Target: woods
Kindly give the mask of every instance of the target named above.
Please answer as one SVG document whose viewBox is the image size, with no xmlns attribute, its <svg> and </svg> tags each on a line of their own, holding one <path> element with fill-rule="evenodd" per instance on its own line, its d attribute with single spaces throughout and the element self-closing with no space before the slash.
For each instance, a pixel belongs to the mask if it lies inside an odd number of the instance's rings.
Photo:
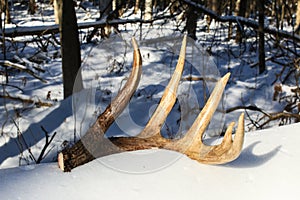
<svg viewBox="0 0 300 200">
<path fill-rule="evenodd" d="M 119 35 L 124 41 L 130 39 L 129 35 L 135 37 L 145 50 L 140 55 L 146 62 L 146 68 L 161 62 L 169 63 L 170 68 L 158 68 L 164 76 L 172 71 L 171 65 L 177 62 L 178 53 L 166 58 L 167 52 L 156 58 L 154 54 L 162 50 L 160 48 L 147 50 L 160 43 L 147 47 L 153 40 L 166 41 L 176 36 L 187 34 L 204 55 L 188 55 L 198 64 L 189 64 L 180 84 L 188 83 L 192 85 L 201 82 L 201 87 L 205 88 L 213 78 L 203 72 L 196 73 L 191 69 L 208 68 L 206 56 L 210 58 L 221 76 L 231 73 L 226 95 L 228 99 L 221 111 L 224 121 L 217 133 L 224 135 L 228 126 L 227 120 L 235 121 L 241 113 L 245 111 L 245 130 L 249 131 L 299 122 L 300 104 L 299 73 L 300 34 L 300 0 L 254 0 L 170 0 L 166 1 L 158 0 L 99 0 L 79 1 L 63 0 L 45 1 L 1 0 L 0 40 L 1 109 L 5 114 L 2 119 L 0 136 L 22 133 L 18 124 L 10 121 L 23 121 L 22 116 L 41 108 L 56 106 L 72 95 L 88 88 L 87 80 L 99 81 L 93 86 L 97 92 L 110 95 L 117 92 L 129 77 L 131 56 L 127 41 L 122 53 L 123 48 L 115 48 L 113 56 L 105 57 L 106 48 L 113 48 L 121 42 L 114 38 Z M 132 94 L 133 101 L 143 96 L 146 102 L 150 99 L 157 104 L 160 98 L 153 98 L 161 89 L 151 89 L 152 83 L 142 81 L 143 87 Z M 59 146 L 71 146 L 79 140 L 78 128 L 70 131 L 73 136 L 58 142 L 52 147 L 60 150 L 65 148 Z M 21 156 L 27 163 L 31 160 L 40 160 L 47 155 L 47 148 L 51 153 L 51 145 L 46 141 L 47 146 L 43 150 L 43 156 L 35 155 L 29 152 L 27 156 Z M 197 102 L 201 105 L 193 110 L 202 110 L 211 91 L 202 89 Z M 31 146 L 28 138 L 17 141 L 19 153 Z M 179 129 L 181 118 L 175 124 L 165 125 L 166 132 L 173 137 L 173 125 Z M 96 72 L 98 68 L 106 69 L 101 73 L 91 75 L 85 70 L 87 66 Z M 88 114 L 96 119 L 102 113 L 96 110 Z M 91 56 L 93 50 L 102 48 L 103 52 Z M 100 97 L 100 104 L 108 104 L 106 98 Z M 107 41 L 111 41 L 111 47 L 100 46 Z M 103 62 L 98 65 L 93 64 L 95 58 Z M 193 86 L 198 93 L 200 86 Z M 183 112 L 179 106 L 176 112 Z M 56 132 L 56 126 L 49 134 Z M 47 131 L 37 129 L 43 134 Z M 149 78 L 152 73 L 144 75 Z"/>
</svg>

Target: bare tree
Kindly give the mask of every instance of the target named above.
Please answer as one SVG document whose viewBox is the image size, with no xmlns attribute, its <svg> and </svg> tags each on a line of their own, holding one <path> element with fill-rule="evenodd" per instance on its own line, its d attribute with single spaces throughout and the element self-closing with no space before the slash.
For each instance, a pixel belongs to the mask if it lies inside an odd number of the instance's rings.
<svg viewBox="0 0 300 200">
<path fill-rule="evenodd" d="M 247 1 L 249 0 L 237 0 L 236 5 L 235 11 L 236 15 L 236 16 L 240 16 L 245 17 L 246 15 Z M 236 37 L 236 42 L 240 43 L 242 41 L 243 27 L 239 25 L 237 26 Z"/>
<path fill-rule="evenodd" d="M 100 14 L 100 19 L 101 19 L 108 16 L 112 10 L 112 0 L 100 0 L 99 6 Z M 110 36 L 111 32 L 111 25 L 107 24 L 105 27 L 101 28 L 101 37 L 104 38 L 108 38 Z"/>
<path fill-rule="evenodd" d="M 28 13 L 32 15 L 35 14 L 36 10 L 37 6 L 36 8 L 36 4 L 35 0 L 29 0 L 28 5 Z"/>
<path fill-rule="evenodd" d="M 76 16 L 73 1 L 67 0 L 57 0 L 57 2 L 60 6 L 62 15 L 60 26 L 61 47 L 62 57 L 63 80 L 64 90 L 64 98 L 66 98 L 71 95 L 72 95 L 73 91 L 73 86 L 76 90 L 74 92 L 80 91 L 83 87 L 80 69 L 81 64 L 80 45 L 78 34 L 78 29 Z"/>
<path fill-rule="evenodd" d="M 135 3 L 134 10 L 134 14 L 138 14 L 137 13 L 140 8 L 140 0 L 136 0 Z"/>
<path fill-rule="evenodd" d="M 207 7 L 213 11 L 219 14 L 220 14 L 220 10 L 219 7 L 220 3 L 222 3 L 221 1 L 217 0 L 209 0 L 211 1 L 207 1 L 207 5 L 208 3 Z M 213 19 L 208 15 L 206 16 L 207 26 L 207 32 L 210 32 L 210 25 Z"/>
<path fill-rule="evenodd" d="M 7 24 L 11 23 L 11 18 L 10 11 L 8 3 L 8 0 L 0 0 L 0 14 L 5 13 L 5 23 Z"/>
<path fill-rule="evenodd" d="M 62 13 L 62 1 L 58 0 L 53 0 L 54 12 L 55 18 L 55 22 L 56 24 L 60 24 L 61 23 Z"/>
<path fill-rule="evenodd" d="M 259 72 L 260 74 L 264 72 L 266 68 L 265 63 L 265 42 L 264 35 L 265 37 L 264 28 L 264 21 L 265 13 L 264 15 L 265 9 L 265 0 L 257 0 L 257 3 L 259 15 L 259 25 L 258 29 L 259 43 Z"/>
<path fill-rule="evenodd" d="M 196 34 L 197 24 L 198 16 L 197 12 L 193 6 L 188 6 L 187 12 L 186 27 L 185 27 L 187 31 L 189 37 L 193 38 L 195 40 L 197 39 Z"/>
<path fill-rule="evenodd" d="M 152 20 L 152 7 L 153 3 L 152 0 L 145 0 L 145 10 L 144 19 L 147 20 Z"/>
<path fill-rule="evenodd" d="M 296 17 L 295 32 L 297 32 L 299 35 L 300 31 L 300 0 L 297 0 L 297 6 Z"/>
</svg>

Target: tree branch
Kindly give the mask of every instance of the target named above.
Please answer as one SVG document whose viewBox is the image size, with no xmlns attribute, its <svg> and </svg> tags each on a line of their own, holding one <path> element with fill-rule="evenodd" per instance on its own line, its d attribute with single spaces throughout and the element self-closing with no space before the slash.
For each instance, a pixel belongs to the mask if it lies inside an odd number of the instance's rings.
<svg viewBox="0 0 300 200">
<path fill-rule="evenodd" d="M 42 78 L 35 74 L 33 70 L 29 69 L 26 67 L 20 64 L 14 63 L 7 60 L 0 60 L 0 65 L 3 65 L 8 67 L 12 67 L 14 68 L 25 72 L 44 83 L 47 83 L 47 81 L 42 79 Z"/>
<path fill-rule="evenodd" d="M 219 15 L 215 12 L 209 9 L 202 5 L 197 3 L 190 0 L 180 0 L 183 2 L 189 5 L 194 7 L 196 10 L 200 11 L 205 14 L 208 15 L 217 21 L 222 22 L 228 22 L 235 23 L 235 24 L 248 26 L 257 30 L 259 26 L 258 22 L 253 19 L 237 16 L 221 16 Z M 295 41 L 300 42 L 300 36 L 296 34 L 293 32 L 289 32 L 282 30 L 278 30 L 277 28 L 273 27 L 265 26 L 264 28 L 264 32 L 270 34 L 274 35 L 278 35 L 279 37 L 284 38 L 295 40 Z"/>
<path fill-rule="evenodd" d="M 13 37 L 31 35 L 39 35 L 54 34 L 59 33 L 59 25 L 52 25 L 50 26 L 20 26 L 13 28 L 7 28 L 4 30 L 0 30 L 0 35 L 4 35 L 6 37 Z M 108 25 L 122 25 L 126 24 L 143 23 L 150 23 L 150 24 L 158 20 L 174 18 L 177 15 L 160 15 L 150 20 L 144 20 L 139 18 L 133 19 L 119 19 L 107 20 L 107 18 L 105 18 L 101 20 L 93 22 L 84 22 L 78 23 L 78 29 L 84 29 L 93 27 L 96 28 L 102 28 Z"/>
<path fill-rule="evenodd" d="M 49 107 L 53 106 L 53 104 L 45 102 L 37 101 L 37 102 L 33 100 L 29 99 L 25 99 L 18 97 L 12 97 L 14 96 L 0 94 L 0 98 L 4 98 L 13 100 L 17 101 L 21 101 L 22 103 L 33 104 L 38 107 L 45 106 L 45 107 Z"/>
</svg>

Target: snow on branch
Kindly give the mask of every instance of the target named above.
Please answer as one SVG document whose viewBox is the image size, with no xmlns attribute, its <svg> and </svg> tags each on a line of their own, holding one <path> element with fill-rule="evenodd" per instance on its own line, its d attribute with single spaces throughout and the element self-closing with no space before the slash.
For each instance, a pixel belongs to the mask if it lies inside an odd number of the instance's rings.
<svg viewBox="0 0 300 200">
<path fill-rule="evenodd" d="M 53 25 L 49 26 L 49 25 L 45 26 L 43 25 L 41 26 L 20 26 L 12 28 L 7 28 L 4 30 L 0 30 L 0 35 L 4 35 L 6 37 L 13 37 L 31 35 L 37 35 L 54 34 L 59 32 L 59 25 Z M 155 21 L 159 20 L 172 18 L 176 16 L 177 15 L 160 15 L 150 20 L 144 20 L 139 18 L 131 19 L 119 19 L 107 20 L 107 18 L 102 19 L 102 20 L 91 22 L 82 22 L 78 23 L 78 29 L 84 29 L 93 27 L 94 28 L 102 28 L 108 25 L 121 25 L 125 24 L 144 23 L 152 23 Z"/>
<path fill-rule="evenodd" d="M 243 25 L 248 26 L 257 30 L 259 26 L 258 22 L 253 19 L 239 16 L 221 16 L 219 15 L 215 12 L 202 5 L 197 3 L 190 0 L 180 0 L 183 2 L 191 6 L 205 14 L 208 15 L 217 21 L 222 22 L 229 22 Z M 264 26 L 264 32 L 267 33 L 274 35 L 278 35 L 280 37 L 294 40 L 298 42 L 300 42 L 300 36 L 294 33 L 295 32 L 290 32 L 282 30 L 278 30 L 277 28 L 268 26 Z"/>
<path fill-rule="evenodd" d="M 0 65 L 1 65 L 14 68 L 25 72 L 36 78 L 42 82 L 45 83 L 47 83 L 47 81 L 43 79 L 34 73 L 34 71 L 33 71 L 30 69 L 29 69 L 23 65 L 16 63 L 10 62 L 12 61 L 4 60 L 0 60 Z"/>
</svg>

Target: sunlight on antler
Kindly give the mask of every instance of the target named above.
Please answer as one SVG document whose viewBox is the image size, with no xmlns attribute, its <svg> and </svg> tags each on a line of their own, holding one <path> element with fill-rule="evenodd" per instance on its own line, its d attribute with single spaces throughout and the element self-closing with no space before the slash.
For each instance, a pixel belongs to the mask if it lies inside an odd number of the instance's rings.
<svg viewBox="0 0 300 200">
<path fill-rule="evenodd" d="M 174 105 L 176 101 L 177 91 L 178 87 L 182 74 L 184 66 L 186 50 L 187 36 L 185 35 L 183 39 L 181 48 L 178 61 L 176 67 L 176 68 L 168 84 L 166 87 L 160 102 L 146 126 L 143 130 L 138 136 L 138 137 L 143 138 L 149 137 L 151 136 L 160 134 L 160 130 L 163 124 L 170 112 Z"/>
<path fill-rule="evenodd" d="M 180 152 L 197 161 L 208 164 L 221 164 L 229 162 L 237 158 L 241 152 L 244 139 L 244 113 L 239 117 L 238 124 L 234 140 L 232 138 L 234 123 L 231 123 L 228 127 L 221 145 L 209 146 L 203 143 L 203 135 L 221 99 L 222 95 L 230 76 L 229 72 L 218 81 L 212 93 L 204 107 L 192 125 L 183 138 L 174 140 L 163 138 L 160 133 L 161 128 L 176 101 L 177 91 L 184 66 L 187 37 L 184 36 L 178 62 L 175 71 L 164 92 L 160 102 L 152 116 L 143 131 L 136 137 L 120 137 L 104 138 L 105 132 L 127 105 L 139 82 L 141 73 L 141 56 L 135 39 L 133 39 L 134 57 L 133 68 L 131 74 L 124 87 L 102 114 L 98 117 L 97 121 L 82 138 L 72 147 L 61 152 L 58 159 L 60 168 L 65 171 L 69 171 L 73 168 L 88 162 L 98 157 L 126 151 L 131 151 L 155 148 L 159 148 L 172 150 Z"/>
<path fill-rule="evenodd" d="M 218 81 L 209 99 L 189 130 L 186 133 L 185 137 L 175 142 L 175 145 L 173 144 L 176 150 L 185 154 L 191 158 L 203 163 L 212 164 L 220 164 L 228 162 L 234 160 L 240 153 L 242 148 L 244 136 L 244 114 L 241 115 L 239 119 L 235 140 L 232 142 L 232 134 L 234 123 L 231 123 L 228 127 L 223 140 L 220 145 L 213 146 L 209 146 L 205 145 L 202 141 L 203 135 L 212 118 L 213 115 L 220 102 L 223 92 L 230 76 L 230 73 L 228 73 Z"/>
</svg>

